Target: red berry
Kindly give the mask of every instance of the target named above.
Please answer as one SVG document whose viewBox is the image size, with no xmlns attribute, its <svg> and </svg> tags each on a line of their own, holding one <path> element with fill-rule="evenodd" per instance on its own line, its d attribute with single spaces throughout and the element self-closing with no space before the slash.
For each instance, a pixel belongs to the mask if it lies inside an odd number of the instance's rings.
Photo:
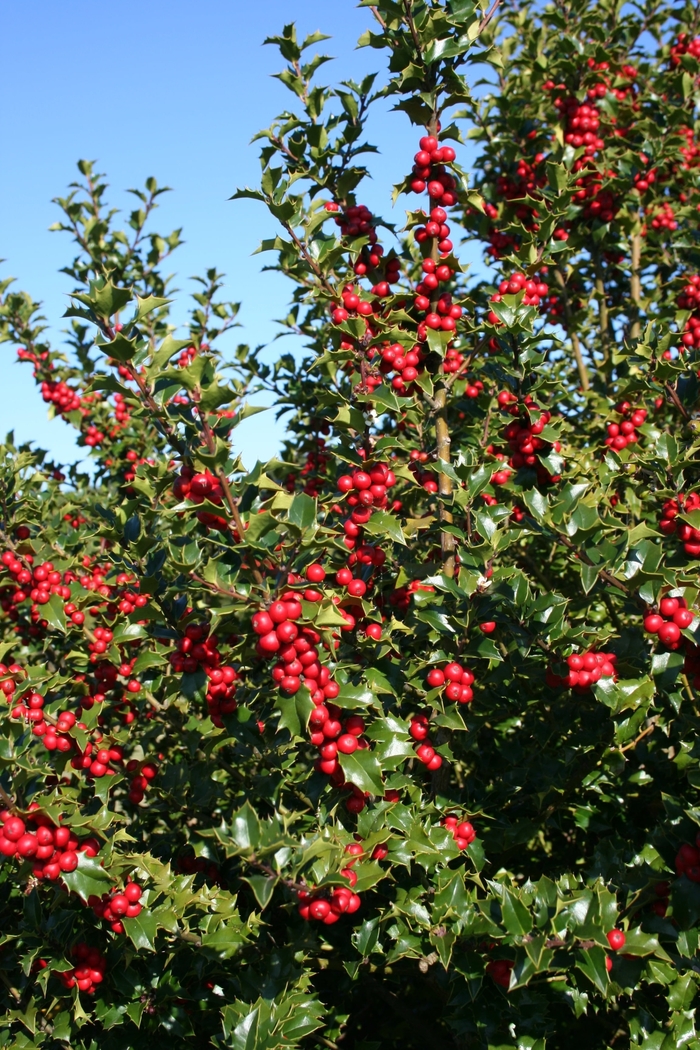
<svg viewBox="0 0 700 1050">
<path fill-rule="evenodd" d="M 608 932 L 606 936 L 609 944 L 612 950 L 617 951 L 624 947 L 626 941 L 626 937 L 623 931 L 617 929 L 613 929 Z"/>
</svg>

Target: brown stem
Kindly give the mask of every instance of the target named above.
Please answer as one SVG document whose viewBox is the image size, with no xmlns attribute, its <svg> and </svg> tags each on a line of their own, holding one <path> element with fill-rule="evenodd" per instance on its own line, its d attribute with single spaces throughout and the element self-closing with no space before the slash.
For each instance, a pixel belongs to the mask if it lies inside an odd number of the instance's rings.
<svg viewBox="0 0 700 1050">
<path fill-rule="evenodd" d="M 144 400 L 151 412 L 156 426 L 166 438 L 173 449 L 177 451 L 179 455 L 184 456 L 187 452 L 186 445 L 181 441 L 174 428 L 154 399 L 148 385 L 143 377 L 129 361 L 126 365 L 132 379 L 137 385 Z"/>
<path fill-rule="evenodd" d="M 690 414 L 680 400 L 676 391 L 672 384 L 669 382 L 665 382 L 665 389 L 676 407 L 687 421 L 690 417 Z"/>
<path fill-rule="evenodd" d="M 216 467 L 216 473 L 222 487 L 226 501 L 239 536 L 239 542 L 245 545 L 245 527 L 236 503 L 223 467 Z M 209 454 L 214 456 L 216 449 L 216 440 L 204 412 L 200 411 L 199 415 L 205 440 Z M 257 568 L 253 568 L 253 575 L 257 583 L 262 585 L 264 581 L 262 575 Z"/>
<path fill-rule="evenodd" d="M 582 389 L 584 392 L 589 390 L 590 386 L 590 382 L 587 368 L 583 359 L 579 337 L 573 326 L 572 317 L 564 275 L 559 267 L 555 271 L 555 277 L 560 287 L 562 294 L 562 299 L 567 326 L 571 339 L 572 347 L 576 361 Z"/>
<path fill-rule="evenodd" d="M 492 19 L 501 3 L 501 0 L 493 0 L 491 7 L 479 24 L 477 35 L 481 35 Z"/>
<path fill-rule="evenodd" d="M 631 298 L 634 305 L 631 312 L 632 322 L 630 329 L 630 340 L 635 341 L 640 338 L 641 330 L 640 308 L 641 300 L 641 281 L 640 274 L 641 252 L 641 235 L 637 233 L 631 237 L 631 259 L 630 292 Z"/>
<path fill-rule="evenodd" d="M 15 802 L 0 784 L 0 798 L 4 803 L 6 807 L 10 810 L 15 810 Z"/>
<path fill-rule="evenodd" d="M 419 36 L 418 35 L 413 18 L 411 6 L 411 0 L 403 0 L 403 4 L 407 23 L 415 46 L 418 53 L 419 58 L 422 58 L 422 48 Z"/>
<path fill-rule="evenodd" d="M 436 433 L 437 455 L 440 462 L 450 464 L 450 446 L 451 442 L 447 418 L 447 391 L 441 383 L 436 392 L 435 399 L 437 403 L 436 422 L 435 427 Z M 441 524 L 452 524 L 453 516 L 447 505 L 452 495 L 452 479 L 442 472 L 438 476 L 438 483 L 440 500 L 439 513 Z M 445 575 L 453 578 L 455 571 L 455 537 L 450 532 L 442 530 L 441 535 L 442 565 Z"/>
<path fill-rule="evenodd" d="M 610 573 L 603 569 L 598 569 L 598 575 L 603 581 L 616 588 L 635 600 L 640 607 L 646 609 L 647 605 L 638 595 L 619 579 Z M 579 550 L 576 546 L 569 538 L 562 534 L 557 533 L 557 541 L 576 554 L 577 559 L 592 567 L 594 564 L 588 556 L 584 552 Z"/>
<path fill-rule="evenodd" d="M 289 223 L 282 223 L 283 227 L 291 238 L 294 244 L 305 260 L 314 274 L 321 283 L 330 296 L 335 296 L 337 293 L 325 277 L 321 268 L 317 262 L 310 254 L 306 246 L 297 235 Z"/>
<path fill-rule="evenodd" d="M 618 749 L 622 753 L 623 753 L 636 747 L 639 742 L 653 732 L 656 727 L 656 722 L 652 722 L 652 724 L 645 728 L 633 741 Z"/>
<path fill-rule="evenodd" d="M 602 269 L 598 261 L 596 267 L 595 287 L 598 304 L 599 318 L 599 325 L 603 355 L 603 362 L 606 367 L 609 363 L 610 353 L 610 343 L 609 312 L 603 274 Z"/>
<path fill-rule="evenodd" d="M 238 592 L 234 589 L 223 587 L 214 582 L 208 581 L 191 570 L 190 575 L 192 579 L 214 592 L 245 602 L 249 601 L 250 598 Z"/>
</svg>

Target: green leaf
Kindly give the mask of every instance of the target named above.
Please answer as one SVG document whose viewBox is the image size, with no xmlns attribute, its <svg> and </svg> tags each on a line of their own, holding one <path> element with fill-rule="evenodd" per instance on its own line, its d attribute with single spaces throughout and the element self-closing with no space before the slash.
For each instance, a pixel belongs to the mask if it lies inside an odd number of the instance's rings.
<svg viewBox="0 0 700 1050">
<path fill-rule="evenodd" d="M 311 497 L 304 493 L 297 493 L 293 498 L 288 510 L 287 516 L 290 523 L 301 530 L 304 530 L 314 525 L 317 519 L 317 501 Z"/>
<path fill-rule="evenodd" d="M 352 755 L 338 754 L 338 759 L 347 781 L 355 785 L 361 790 L 379 796 L 384 796 L 384 787 L 381 777 L 381 766 L 375 754 L 369 750 L 357 750 Z"/>
<path fill-rule="evenodd" d="M 277 881 L 276 877 L 261 875 L 253 875 L 242 878 L 246 882 L 250 885 L 256 900 L 261 910 L 264 910 L 272 898 Z"/>
<path fill-rule="evenodd" d="M 609 983 L 609 978 L 606 963 L 607 954 L 602 947 L 595 946 L 590 948 L 582 950 L 576 952 L 576 965 L 603 995 L 607 994 Z"/>
<path fill-rule="evenodd" d="M 139 349 L 137 339 L 128 339 L 119 332 L 112 341 L 106 343 L 100 344 L 100 348 L 105 354 L 108 357 L 119 362 L 128 362 L 135 356 Z"/>
<path fill-rule="evenodd" d="M 516 896 L 505 888 L 501 904 L 503 922 L 508 932 L 514 935 L 526 935 L 532 930 L 532 919 L 528 910 Z"/>
<path fill-rule="evenodd" d="M 63 633 L 66 633 L 66 620 L 64 608 L 64 600 L 57 594 L 51 594 L 48 602 L 41 606 L 41 616 L 55 629 Z"/>
<path fill-rule="evenodd" d="M 242 850 L 255 848 L 260 840 L 260 826 L 258 818 L 250 803 L 246 801 L 242 807 L 235 813 L 231 822 L 231 836 L 237 847 Z"/>
<path fill-rule="evenodd" d="M 71 873 L 62 873 L 61 879 L 70 891 L 76 893 L 86 902 L 90 896 L 101 897 L 113 882 L 112 876 L 102 867 L 99 859 L 89 857 L 83 852 L 78 852 L 78 867 Z"/>
<path fill-rule="evenodd" d="M 126 934 L 137 949 L 143 949 L 155 951 L 155 936 L 158 926 L 158 920 L 155 912 L 151 912 L 144 907 L 138 916 L 122 920 Z"/>
<path fill-rule="evenodd" d="M 373 535 L 388 535 L 393 541 L 405 546 L 406 542 L 401 526 L 395 515 L 384 511 L 374 511 L 368 522 L 364 527 L 365 530 Z"/>
</svg>

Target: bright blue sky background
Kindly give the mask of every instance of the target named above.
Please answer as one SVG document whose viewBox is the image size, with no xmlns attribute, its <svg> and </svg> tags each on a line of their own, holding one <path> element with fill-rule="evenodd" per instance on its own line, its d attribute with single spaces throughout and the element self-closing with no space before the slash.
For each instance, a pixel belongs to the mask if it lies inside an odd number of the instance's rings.
<svg viewBox="0 0 700 1050">
<path fill-rule="evenodd" d="M 384 55 L 371 49 L 354 50 L 357 38 L 372 21 L 369 11 L 355 8 L 353 0 L 198 0 L 98 3 L 93 0 L 3 0 L 0 10 L 0 93 L 4 126 L 0 168 L 0 276 L 16 276 L 18 285 L 43 303 L 53 336 L 59 340 L 71 280 L 57 271 L 73 256 L 69 235 L 47 232 L 60 213 L 52 202 L 77 175 L 74 163 L 80 158 L 95 159 L 108 177 L 115 206 L 127 207 L 126 187 L 140 186 L 150 174 L 173 189 L 156 213 L 156 228 L 166 233 L 182 225 L 185 243 L 171 259 L 182 294 L 193 287 L 187 277 L 213 265 L 227 275 L 225 297 L 243 302 L 235 342 L 269 343 L 277 330 L 272 319 L 285 315 L 290 287 L 280 275 L 259 272 L 266 256 L 250 256 L 261 239 L 277 231 L 260 203 L 227 201 L 237 186 L 258 184 L 258 144 L 249 145 L 252 135 L 292 102 L 292 96 L 271 74 L 283 67 L 277 50 L 261 42 L 294 19 L 300 36 L 319 28 L 333 37 L 317 48 L 337 58 L 319 73 L 331 83 L 379 70 L 382 79 Z M 0 435 L 13 428 L 18 440 L 33 440 L 63 461 L 76 459 L 72 429 L 59 420 L 48 421 L 46 407 L 35 389 L 29 365 L 17 365 L 8 344 L 0 344 Z M 374 180 L 359 199 L 388 216 L 392 183 L 404 176 L 416 147 L 416 134 L 405 117 L 382 107 L 371 121 L 369 138 L 382 152 L 370 161 Z M 278 450 L 282 429 L 268 411 L 246 421 L 234 435 L 248 467 Z M 403 219 L 404 199 L 397 205 L 395 220 Z M 284 341 L 269 349 L 272 357 Z"/>
</svg>

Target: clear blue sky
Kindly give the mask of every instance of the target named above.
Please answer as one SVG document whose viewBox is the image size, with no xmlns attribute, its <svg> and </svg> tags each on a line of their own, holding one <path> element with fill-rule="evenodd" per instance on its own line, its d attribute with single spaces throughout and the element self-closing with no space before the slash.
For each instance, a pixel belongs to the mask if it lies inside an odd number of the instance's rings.
<svg viewBox="0 0 700 1050">
<path fill-rule="evenodd" d="M 278 52 L 261 42 L 294 20 L 301 35 L 319 28 L 333 37 L 318 47 L 337 59 L 320 70 L 329 80 L 356 79 L 373 70 L 384 75 L 382 54 L 370 49 L 354 50 L 358 36 L 370 24 L 371 14 L 348 0 L 270 0 L 254 3 L 235 0 L 159 0 L 105 4 L 89 0 L 4 0 L 0 6 L 0 91 L 4 127 L 0 177 L 0 268 L 0 276 L 15 275 L 19 286 L 43 302 L 54 339 L 59 342 L 70 279 L 57 272 L 71 257 L 70 235 L 47 232 L 60 215 L 51 201 L 75 178 L 78 158 L 96 159 L 108 178 L 116 207 L 129 204 L 124 191 L 152 175 L 173 188 L 156 214 L 156 226 L 165 232 L 182 225 L 185 244 L 172 259 L 183 292 L 192 287 L 187 278 L 213 265 L 227 274 L 226 297 L 243 302 L 236 342 L 269 343 L 277 330 L 272 320 L 285 314 L 289 287 L 280 275 L 259 272 L 266 256 L 251 256 L 260 240 L 276 231 L 260 203 L 227 201 L 237 186 L 258 184 L 258 144 L 249 145 L 252 135 L 292 101 L 292 96 L 271 74 L 282 67 Z M 0 434 L 13 428 L 18 440 L 33 440 L 63 461 L 76 459 L 73 430 L 60 420 L 48 421 L 46 407 L 34 387 L 30 366 L 16 364 L 8 344 L 1 344 Z M 415 151 L 415 132 L 402 114 L 389 115 L 385 105 L 370 125 L 370 139 L 382 152 L 371 164 L 374 178 L 360 199 L 387 215 L 391 208 L 391 184 L 404 175 Z M 267 411 L 247 420 L 235 434 L 246 465 L 275 454 L 282 430 Z M 400 199 L 395 220 L 401 220 L 406 203 Z"/>
</svg>

